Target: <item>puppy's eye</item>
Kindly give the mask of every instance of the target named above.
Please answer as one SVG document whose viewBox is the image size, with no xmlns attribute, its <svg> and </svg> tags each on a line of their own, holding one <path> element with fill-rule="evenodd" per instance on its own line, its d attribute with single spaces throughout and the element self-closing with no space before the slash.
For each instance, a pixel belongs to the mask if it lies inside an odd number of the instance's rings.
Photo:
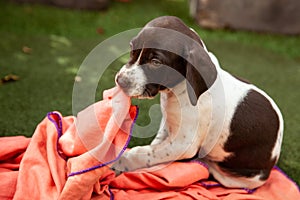
<svg viewBox="0 0 300 200">
<path fill-rule="evenodd" d="M 151 64 L 153 64 L 155 66 L 159 66 L 163 63 L 159 60 L 160 59 L 154 58 L 152 59 L 151 60 Z"/>
</svg>

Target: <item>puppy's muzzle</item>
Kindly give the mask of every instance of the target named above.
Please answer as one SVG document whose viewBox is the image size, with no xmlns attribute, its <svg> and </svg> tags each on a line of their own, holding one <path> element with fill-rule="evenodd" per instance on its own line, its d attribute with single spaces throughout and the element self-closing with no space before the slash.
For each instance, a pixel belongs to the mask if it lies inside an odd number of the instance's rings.
<svg viewBox="0 0 300 200">
<path fill-rule="evenodd" d="M 116 84 L 122 88 L 123 89 L 127 89 L 129 88 L 131 83 L 130 84 L 130 80 L 121 73 L 119 73 L 116 77 L 116 81 L 115 79 Z"/>
</svg>

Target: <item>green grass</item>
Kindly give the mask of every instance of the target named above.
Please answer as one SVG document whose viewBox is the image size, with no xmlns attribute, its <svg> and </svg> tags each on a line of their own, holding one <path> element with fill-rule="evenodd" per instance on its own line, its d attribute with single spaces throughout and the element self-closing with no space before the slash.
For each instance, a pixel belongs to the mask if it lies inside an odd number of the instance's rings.
<svg viewBox="0 0 300 200">
<path fill-rule="evenodd" d="M 98 44 L 105 39 L 116 34 L 129 29 L 142 27 L 148 21 L 158 16 L 165 15 L 175 15 L 179 17 L 196 30 L 206 42 L 209 49 L 216 54 L 224 68 L 234 74 L 245 78 L 256 84 L 273 97 L 283 112 L 285 123 L 285 132 L 281 157 L 279 163 L 280 167 L 299 184 L 300 180 L 300 147 L 299 142 L 300 124 L 299 90 L 300 82 L 300 37 L 294 37 L 246 32 L 218 31 L 200 29 L 189 16 L 187 2 L 181 0 L 151 1 L 141 0 L 128 3 L 121 3 L 112 1 L 111 6 L 106 11 L 77 11 L 37 5 L 17 5 L 0 0 L 0 79 L 8 74 L 15 74 L 21 77 L 19 81 L 0 85 L 0 136 L 19 135 L 31 136 L 36 126 L 45 116 L 48 111 L 57 110 L 66 115 L 72 115 L 72 92 L 75 76 L 80 65 L 89 52 Z M 113 86 L 114 74 L 124 63 L 124 59 L 119 59 L 112 63 L 106 71 L 99 84 L 96 98 L 100 101 L 102 90 Z M 152 105 L 158 103 L 158 98 L 150 101 L 134 101 L 141 109 L 138 121 L 138 126 L 157 126 L 157 122 L 151 122 L 152 117 L 148 115 L 148 110 Z M 144 144 L 150 141 L 151 137 L 143 139 L 133 138 L 131 146 Z M 23 45 L 32 48 L 31 54 L 26 54 L 22 52 Z M 97 33 L 97 29 L 104 30 L 101 34 Z M 150 136 L 142 131 L 145 137 Z"/>
</svg>

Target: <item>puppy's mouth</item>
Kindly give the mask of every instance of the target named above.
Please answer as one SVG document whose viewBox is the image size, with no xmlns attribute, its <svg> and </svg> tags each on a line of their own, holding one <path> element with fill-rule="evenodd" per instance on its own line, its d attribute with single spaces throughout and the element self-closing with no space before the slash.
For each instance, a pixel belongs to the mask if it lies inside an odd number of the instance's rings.
<svg viewBox="0 0 300 200">
<path fill-rule="evenodd" d="M 143 99 L 152 99 L 163 89 L 161 85 L 157 84 L 146 84 L 143 93 L 141 95 L 133 96 L 134 98 Z"/>
<path fill-rule="evenodd" d="M 166 89 L 166 87 L 162 85 L 155 83 L 147 83 L 142 84 L 138 82 L 134 82 L 130 81 L 130 79 L 126 77 L 122 74 L 117 74 L 115 80 L 116 85 L 120 87 L 126 95 L 132 98 L 145 99 L 152 99 L 161 91 Z"/>
<path fill-rule="evenodd" d="M 127 93 L 125 88 L 125 90 L 123 89 L 126 94 L 132 98 L 143 99 L 152 99 L 156 97 L 159 92 L 167 89 L 167 88 L 158 84 L 148 84 L 146 85 L 145 86 L 143 92 L 140 94 L 135 95 L 129 94 L 128 95 L 128 91 Z"/>
</svg>

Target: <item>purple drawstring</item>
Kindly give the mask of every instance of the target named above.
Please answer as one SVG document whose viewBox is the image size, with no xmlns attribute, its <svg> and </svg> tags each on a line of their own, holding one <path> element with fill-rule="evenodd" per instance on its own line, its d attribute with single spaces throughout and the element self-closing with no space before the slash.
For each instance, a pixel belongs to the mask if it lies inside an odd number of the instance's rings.
<svg viewBox="0 0 300 200">
<path fill-rule="evenodd" d="M 81 174 L 100 168 L 110 164 L 114 162 L 120 158 L 127 148 L 131 139 L 133 131 L 134 124 L 136 123 L 137 118 L 139 111 L 139 109 L 136 105 L 137 111 L 132 124 L 130 130 L 129 136 L 124 146 L 121 151 L 116 158 L 112 160 L 89 168 L 74 172 L 71 173 L 67 176 L 69 177 Z M 57 131 L 58 137 L 56 143 L 56 149 L 60 157 L 61 157 L 66 160 L 66 158 L 59 150 L 59 139 L 62 135 L 62 119 L 59 113 L 55 112 L 50 112 L 47 114 L 47 118 L 55 125 Z M 110 194 L 110 199 L 114 199 L 114 195 L 110 189 L 109 187 L 108 190 Z M 52 118 L 52 115 L 55 115 L 57 118 L 58 116 L 58 121 Z"/>
<path fill-rule="evenodd" d="M 56 143 L 56 151 L 58 152 L 59 156 L 65 160 L 67 160 L 66 156 L 63 155 L 59 150 L 59 139 L 62 135 L 62 119 L 59 113 L 57 112 L 49 112 L 48 114 L 47 112 L 47 117 L 55 126 L 57 131 L 58 137 Z M 54 116 L 58 117 L 58 123 L 54 118 L 53 120 L 52 115 L 56 115 Z"/>
<path fill-rule="evenodd" d="M 89 168 L 74 172 L 71 173 L 67 176 L 70 177 L 76 175 L 77 175 L 91 171 L 105 166 L 110 164 L 118 160 L 122 155 L 127 148 L 131 139 L 133 130 L 133 127 L 136 122 L 136 121 L 138 114 L 139 110 L 137 106 L 136 109 L 137 107 L 137 112 L 135 116 L 132 124 L 130 130 L 129 136 L 124 146 L 121 151 L 116 158 L 110 161 L 103 163 L 100 164 Z"/>
</svg>

